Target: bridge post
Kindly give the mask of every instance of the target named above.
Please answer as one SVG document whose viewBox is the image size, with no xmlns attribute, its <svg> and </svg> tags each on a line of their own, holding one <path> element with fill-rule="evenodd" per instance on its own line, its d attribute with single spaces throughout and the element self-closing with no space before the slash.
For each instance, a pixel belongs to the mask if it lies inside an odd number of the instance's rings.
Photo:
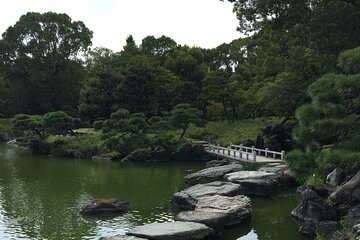
<svg viewBox="0 0 360 240">
<path fill-rule="evenodd" d="M 240 144 L 240 149 L 239 149 L 241 153 L 242 149 L 242 146 L 244 145 Z"/>
<path fill-rule="evenodd" d="M 230 155 L 230 149 L 231 148 L 227 147 L 227 155 L 231 156 Z"/>
<path fill-rule="evenodd" d="M 217 152 L 220 153 L 220 145 L 218 143 L 217 148 Z"/>
<path fill-rule="evenodd" d="M 253 161 L 256 162 L 256 155 L 257 155 L 255 150 L 254 152 L 253 150 Z"/>
<path fill-rule="evenodd" d="M 285 155 L 285 151 L 283 151 L 285 150 L 281 151 L 281 160 L 284 161 Z"/>
<path fill-rule="evenodd" d="M 254 153 L 255 149 L 254 151 L 255 147 L 256 146 L 252 146 L 252 153 Z"/>
<path fill-rule="evenodd" d="M 265 156 L 267 159 L 268 155 L 269 148 L 266 148 L 265 151 Z"/>
</svg>

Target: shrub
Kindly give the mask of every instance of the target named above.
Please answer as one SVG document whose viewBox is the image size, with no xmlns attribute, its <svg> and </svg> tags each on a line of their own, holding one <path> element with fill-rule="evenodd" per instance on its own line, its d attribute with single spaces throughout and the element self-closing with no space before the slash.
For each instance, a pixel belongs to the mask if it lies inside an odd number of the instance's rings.
<svg viewBox="0 0 360 240">
<path fill-rule="evenodd" d="M 313 153 L 309 152 L 303 152 L 299 150 L 296 150 L 292 151 L 287 154 L 285 159 L 288 164 L 289 167 L 295 176 L 296 180 L 301 183 L 304 183 L 309 176 L 313 173 L 317 173 L 317 166 L 315 162 L 315 157 Z"/>
<path fill-rule="evenodd" d="M 99 121 L 95 121 L 93 124 L 94 129 L 97 131 L 101 130 L 103 126 L 104 121 L 102 120 L 97 120 Z"/>
<path fill-rule="evenodd" d="M 313 173 L 315 174 L 313 174 L 308 177 L 307 178 L 305 182 L 306 185 L 316 186 L 320 186 L 324 185 L 324 182 L 320 175 Z"/>
</svg>

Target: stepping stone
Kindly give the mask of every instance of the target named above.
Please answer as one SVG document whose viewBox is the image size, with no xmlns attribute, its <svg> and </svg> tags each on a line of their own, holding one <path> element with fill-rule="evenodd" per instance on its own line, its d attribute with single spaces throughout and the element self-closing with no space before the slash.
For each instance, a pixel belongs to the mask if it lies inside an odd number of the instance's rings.
<svg viewBox="0 0 360 240">
<path fill-rule="evenodd" d="M 194 211 L 222 213 L 228 216 L 228 221 L 226 225 L 235 225 L 241 222 L 245 219 L 251 216 L 251 210 L 252 212 L 251 204 L 251 200 L 247 196 L 241 195 L 231 197 L 216 195 L 212 196 L 206 196 L 199 198 L 198 202 Z"/>
<path fill-rule="evenodd" d="M 185 180 L 188 184 L 193 185 L 201 183 L 208 183 L 210 182 L 222 180 L 225 174 L 234 172 L 241 171 L 243 168 L 241 164 L 229 164 L 231 165 L 227 165 L 215 167 L 206 168 L 195 173 L 190 174 L 184 177 Z"/>
<path fill-rule="evenodd" d="M 171 200 L 171 203 L 182 210 L 192 210 L 194 209 L 199 198 L 206 196 L 218 195 L 227 196 L 233 196 L 241 194 L 243 191 L 242 187 L 238 184 L 227 182 L 223 182 L 218 181 L 210 183 L 202 184 L 198 184 L 190 187 L 180 192 L 174 194 Z"/>
<path fill-rule="evenodd" d="M 127 233 L 127 235 L 157 240 L 192 240 L 203 239 L 208 236 L 214 233 L 214 230 L 201 223 L 174 221 L 176 222 L 156 223 L 147 224 L 145 225 L 136 227 Z"/>
<path fill-rule="evenodd" d="M 213 229 L 217 232 L 222 231 L 223 227 L 228 224 L 229 220 L 229 218 L 227 214 L 219 212 L 212 212 L 192 211 L 183 211 L 178 214 L 175 218 L 175 220 L 180 221 L 191 222 L 195 222 L 202 223 L 209 227 Z"/>
</svg>

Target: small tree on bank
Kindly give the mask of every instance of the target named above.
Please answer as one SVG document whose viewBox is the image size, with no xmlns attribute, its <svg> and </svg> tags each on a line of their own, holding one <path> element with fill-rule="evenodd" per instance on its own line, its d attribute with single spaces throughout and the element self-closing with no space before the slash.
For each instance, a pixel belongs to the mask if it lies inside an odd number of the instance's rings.
<svg viewBox="0 0 360 240">
<path fill-rule="evenodd" d="M 200 118 L 201 114 L 202 114 L 200 110 L 197 109 L 192 107 L 188 104 L 177 104 L 170 113 L 170 121 L 173 127 L 175 128 L 182 129 L 182 132 L 180 138 L 182 139 L 186 132 L 186 131 L 191 123 L 197 125 L 198 125 L 202 122 Z"/>
</svg>

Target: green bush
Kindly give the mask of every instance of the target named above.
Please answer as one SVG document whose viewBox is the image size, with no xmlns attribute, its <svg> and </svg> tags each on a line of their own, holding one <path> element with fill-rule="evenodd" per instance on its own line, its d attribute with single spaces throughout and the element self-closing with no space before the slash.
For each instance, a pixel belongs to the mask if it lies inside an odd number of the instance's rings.
<svg viewBox="0 0 360 240">
<path fill-rule="evenodd" d="M 199 127 L 191 126 L 188 131 L 186 137 L 195 139 L 200 140 L 207 141 L 214 144 L 219 144 L 225 146 L 232 144 L 238 144 L 243 141 L 248 139 L 255 140 L 260 131 L 265 127 L 271 125 L 277 124 L 280 119 L 275 117 L 269 117 L 267 118 L 258 118 L 254 120 L 248 119 L 237 121 L 233 123 L 228 123 L 227 121 L 209 122 L 203 127 Z"/>
<path fill-rule="evenodd" d="M 360 152 L 356 151 L 350 151 L 343 149 L 324 149 L 326 150 L 322 150 L 315 162 L 321 167 L 345 167 L 349 166 L 355 168 L 359 168 L 360 164 Z"/>
<path fill-rule="evenodd" d="M 304 183 L 310 175 L 311 175 L 318 172 L 318 168 L 315 162 L 315 157 L 316 157 L 313 153 L 309 152 L 303 152 L 299 150 L 296 150 L 292 151 L 287 154 L 285 159 L 289 167 L 295 176 L 296 180 L 301 183 Z"/>
<path fill-rule="evenodd" d="M 78 136 L 71 137 L 67 137 L 63 138 L 63 141 L 65 141 L 65 144 L 63 145 L 64 149 L 77 149 L 81 151 L 82 152 L 95 151 L 97 152 L 104 148 L 104 142 L 101 138 L 101 134 L 99 133 L 95 133 L 93 134 L 86 134 Z"/>
<path fill-rule="evenodd" d="M 320 175 L 316 174 L 313 174 L 308 177 L 307 178 L 305 182 L 306 185 L 317 186 L 323 186 L 324 184 L 324 182 Z"/>
<path fill-rule="evenodd" d="M 99 121 L 95 121 L 93 124 L 94 129 L 97 131 L 101 130 L 103 126 L 104 121 L 102 120 L 97 120 Z"/>
</svg>

